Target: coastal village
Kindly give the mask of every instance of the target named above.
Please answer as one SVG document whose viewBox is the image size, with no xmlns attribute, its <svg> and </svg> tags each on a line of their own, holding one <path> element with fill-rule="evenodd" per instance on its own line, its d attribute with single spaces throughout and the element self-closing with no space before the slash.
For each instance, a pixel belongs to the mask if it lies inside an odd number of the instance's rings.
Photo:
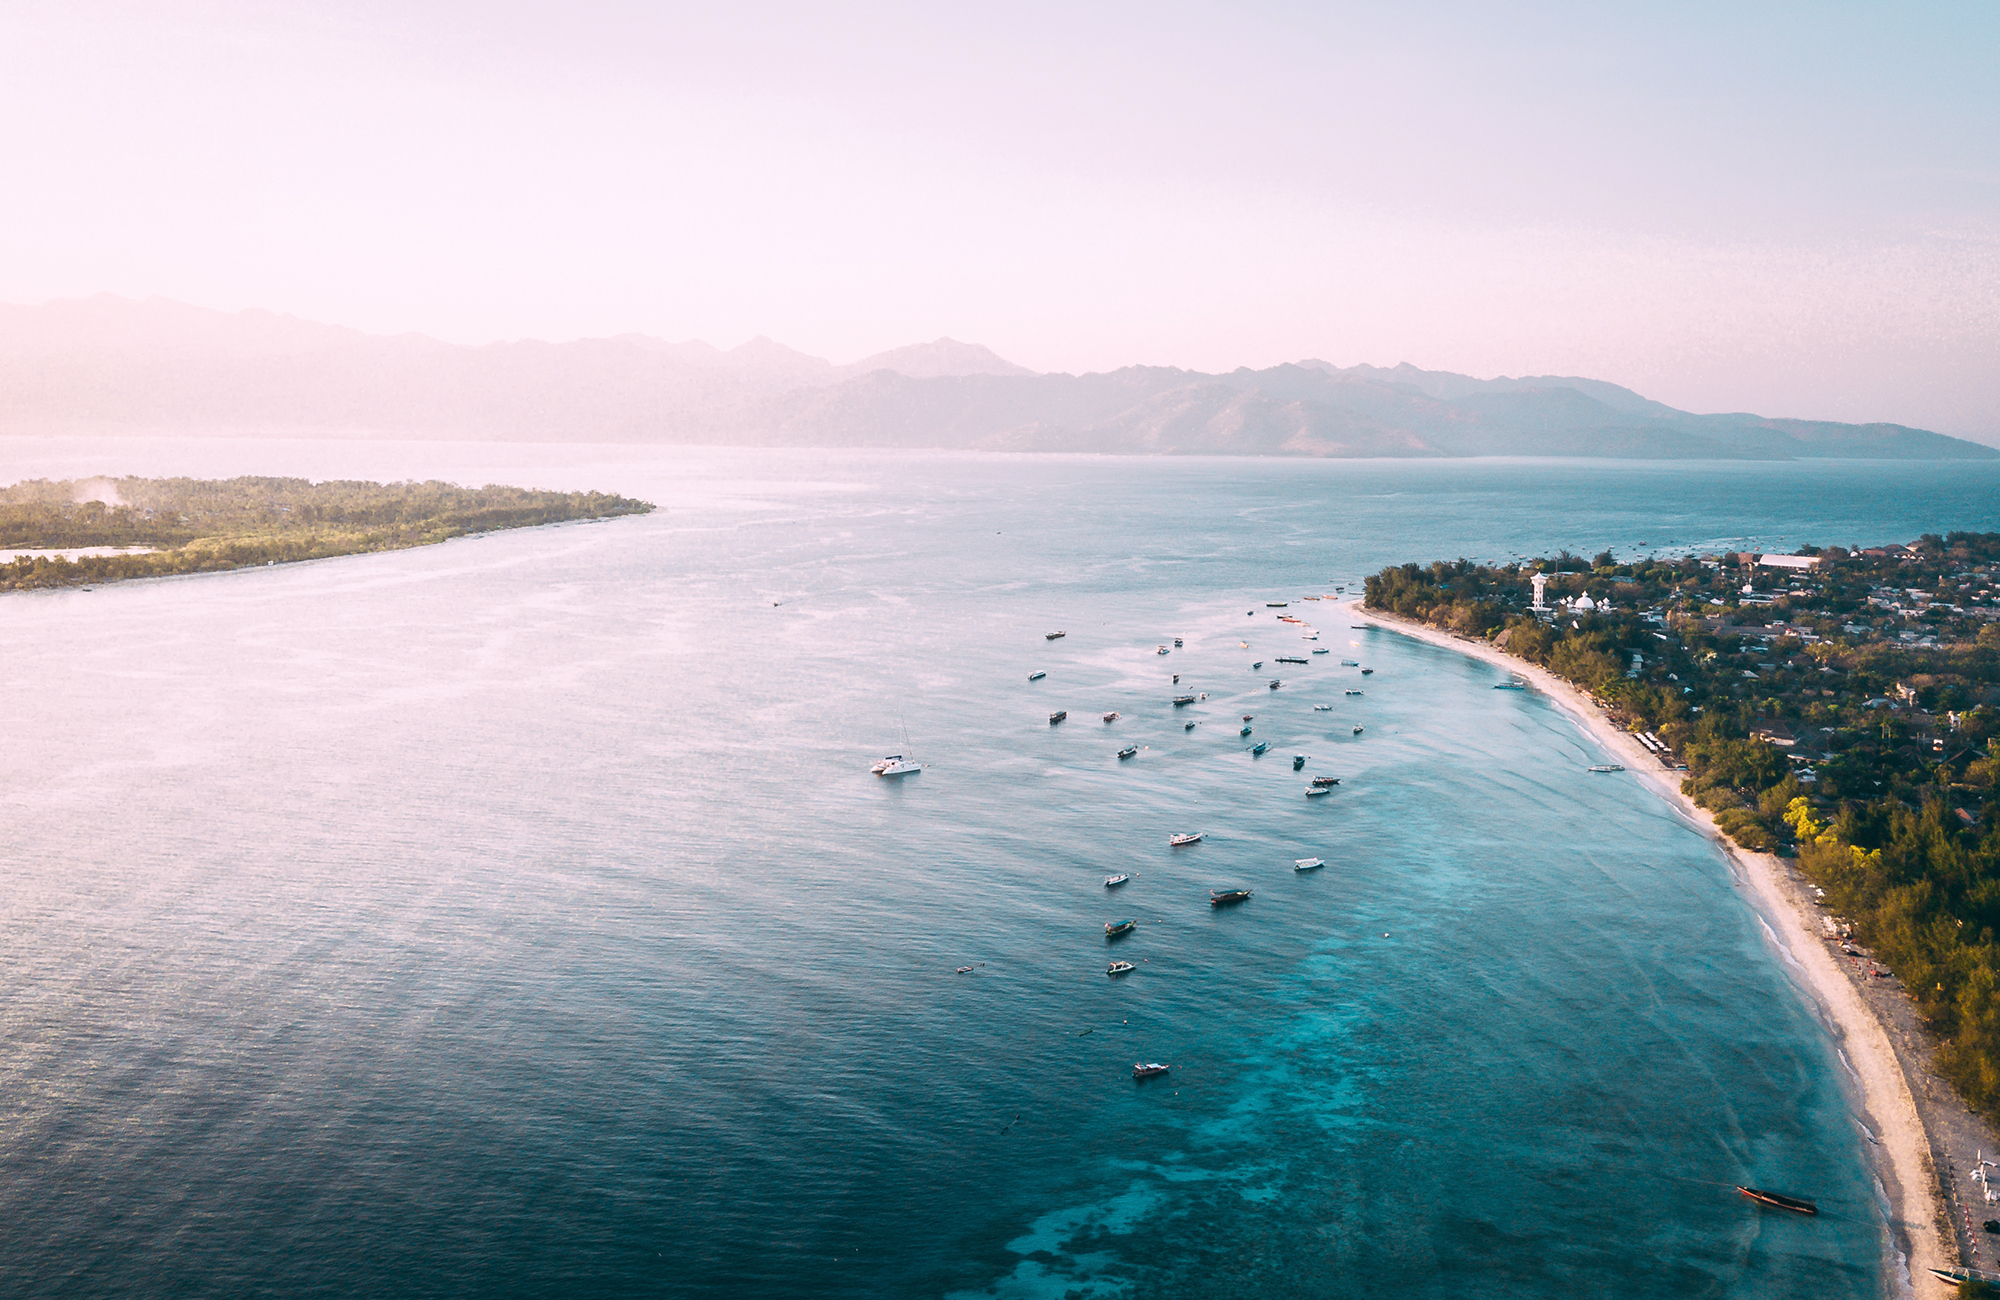
<svg viewBox="0 0 2000 1300">
<path fill-rule="evenodd" d="M 1432 627 L 1534 666 L 1575 687 L 1633 742 L 1634 757 L 1700 807 L 1736 847 L 1773 864 L 1767 878 L 1795 912 L 1818 923 L 1809 932 L 1880 1027 L 1922 1129 L 1923 1174 L 1934 1186 L 1932 1229 L 1956 1251 L 1940 1274 L 1974 1295 L 2000 1264 L 2000 1170 L 1993 1123 L 2000 1118 L 2000 596 L 2000 534 L 1949 533 L 1891 546 L 1803 548 L 1796 554 L 1728 553 L 1621 561 L 1607 551 L 1590 560 L 1566 554 L 1500 566 L 1451 561 L 1395 566 L 1367 579 L 1365 605 L 1371 612 Z"/>
</svg>

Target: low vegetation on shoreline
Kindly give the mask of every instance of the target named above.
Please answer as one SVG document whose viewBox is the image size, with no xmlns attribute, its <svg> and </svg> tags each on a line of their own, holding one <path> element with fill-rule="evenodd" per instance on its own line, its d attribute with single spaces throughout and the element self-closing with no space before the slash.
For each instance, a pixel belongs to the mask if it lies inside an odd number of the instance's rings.
<svg viewBox="0 0 2000 1300">
<path fill-rule="evenodd" d="M 69 481 L 32 480 L 0 489 L 0 549 L 75 550 L 90 548 L 150 548 L 122 554 L 24 557 L 0 565 L 0 590 L 56 587 L 237 568 L 428 545 L 471 533 L 650 512 L 648 502 L 597 492 L 555 492 L 491 485 L 471 489 L 437 481 L 393 483 L 242 477 L 226 480 L 124 478 Z"/>
<path fill-rule="evenodd" d="M 1744 848 L 1793 856 L 1836 913 L 1897 972 L 1939 1041 L 1938 1065 L 1974 1108 L 2000 1119 L 2000 607 L 2000 534 L 1954 533 L 1901 546 L 1852 550 L 1809 548 L 1798 557 L 1728 555 L 1620 562 L 1607 552 L 1590 561 L 1566 555 L 1501 567 L 1445 561 L 1388 568 L 1366 581 L 1366 605 L 1487 641 L 1579 686 L 1686 775 L 1682 787 Z M 1546 578 L 1547 611 L 1531 608 L 1536 574 Z"/>
</svg>

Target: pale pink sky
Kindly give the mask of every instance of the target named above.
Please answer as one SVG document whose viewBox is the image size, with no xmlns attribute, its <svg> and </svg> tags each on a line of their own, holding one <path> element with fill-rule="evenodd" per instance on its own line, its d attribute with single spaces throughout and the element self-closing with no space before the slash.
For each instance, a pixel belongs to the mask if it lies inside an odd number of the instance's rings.
<svg viewBox="0 0 2000 1300">
<path fill-rule="evenodd" d="M 376 331 L 416 330 L 459 341 L 642 332 L 732 345 L 759 333 L 840 361 L 939 334 L 977 341 L 1036 369 L 1102 369 L 1139 361 L 1218 370 L 1312 356 L 1493 374 L 1570 373 L 1615 380 L 1683 408 L 1894 421 L 2000 440 L 2000 8 L 1990 5 L 1583 5 L 767 4 L 263 2 L 15 0 L 0 11 L 0 301 L 28 302 L 107 291 L 233 308 L 256 305 Z"/>
</svg>

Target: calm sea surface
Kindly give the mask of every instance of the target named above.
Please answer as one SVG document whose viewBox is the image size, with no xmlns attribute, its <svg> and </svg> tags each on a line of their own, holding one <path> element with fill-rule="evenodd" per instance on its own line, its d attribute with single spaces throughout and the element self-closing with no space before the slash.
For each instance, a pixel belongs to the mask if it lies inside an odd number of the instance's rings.
<svg viewBox="0 0 2000 1300">
<path fill-rule="evenodd" d="M 659 502 L 657 514 L 253 572 L 0 599 L 0 1293 L 60 1296 L 540 1295 L 717 1297 L 1876 1296 L 1894 1267 L 1839 1060 L 1716 850 L 1626 778 L 1585 772 L 1602 755 L 1538 695 L 1492 691 L 1495 671 L 1297 601 L 1404 558 L 1907 540 L 1926 530 L 2000 527 L 2000 473 L 1987 466 L 1295 462 L 218 442 L 0 446 L 0 479 L 99 471 L 439 477 L 620 490 Z M 1818 1220 L 1760 1212 L 1727 1189 L 1742 1180 L 1818 1197 Z M 902 749 L 927 767 L 884 781 L 867 764 Z M 1241 907 L 1211 911 L 1210 887 L 1253 888 Z M 1135 1084 L 1135 1060 L 1171 1062 L 1169 1077 Z M 1303 798 L 1317 773 L 1343 778 L 1333 797 Z M 1174 710 L 1172 673 L 1206 700 Z M 1138 932 L 1108 945 L 1102 924 L 1128 916 Z"/>
</svg>

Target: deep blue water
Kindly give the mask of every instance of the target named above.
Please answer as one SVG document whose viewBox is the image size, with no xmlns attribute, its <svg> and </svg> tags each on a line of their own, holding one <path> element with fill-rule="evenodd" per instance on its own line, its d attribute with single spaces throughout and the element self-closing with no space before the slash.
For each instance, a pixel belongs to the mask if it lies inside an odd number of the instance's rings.
<svg viewBox="0 0 2000 1300">
<path fill-rule="evenodd" d="M 0 598 L 0 1292 L 37 1295 L 1312 1296 L 1876 1296 L 1893 1262 L 1836 1057 L 1715 849 L 1627 779 L 1584 772 L 1600 755 L 1538 695 L 1492 691 L 1493 670 L 1296 602 L 1322 640 L 1277 622 L 1263 602 L 1323 593 L 1392 561 L 1574 549 L 1870 543 L 2000 522 L 2000 473 L 1983 466 L 1259 462 L 214 442 L 191 447 L 25 442 L 0 455 L 0 478 L 105 471 L 443 477 L 618 489 L 660 502 L 655 515 L 255 572 Z M 1760 1213 L 1722 1185 L 1742 1180 L 1817 1196 L 1818 1220 Z M 928 767 L 896 782 L 867 775 L 871 760 L 907 746 Z M 1206 890 L 1242 884 L 1255 898 L 1218 914 Z M 1172 1062 L 1168 1078 L 1134 1084 L 1136 1059 Z M 1304 799 L 1313 772 L 1343 777 L 1335 796 Z M 1173 710 L 1170 673 L 1209 699 Z M 1127 915 L 1138 933 L 1107 945 L 1102 923 Z M 1141 966 L 1118 982 L 1102 973 L 1112 952 Z M 1325 646 L 1305 668 L 1268 661 Z"/>
</svg>

